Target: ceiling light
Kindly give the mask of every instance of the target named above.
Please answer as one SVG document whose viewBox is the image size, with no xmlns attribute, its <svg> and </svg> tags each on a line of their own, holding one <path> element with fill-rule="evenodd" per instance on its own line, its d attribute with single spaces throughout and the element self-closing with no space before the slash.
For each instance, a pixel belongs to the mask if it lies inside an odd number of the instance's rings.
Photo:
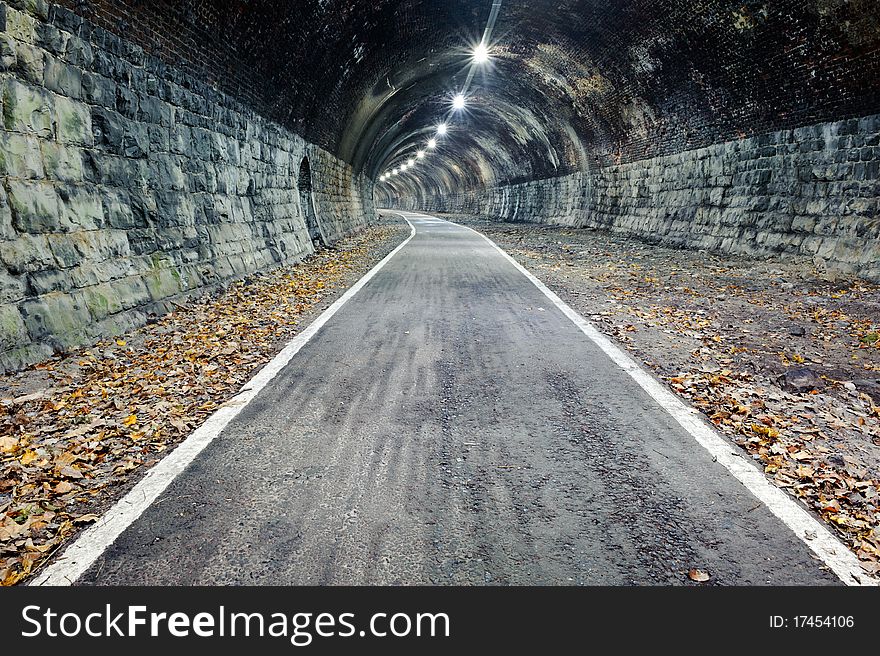
<svg viewBox="0 0 880 656">
<path fill-rule="evenodd" d="M 425 156 L 425 151 L 423 150 L 419 150 L 417 153 L 417 158 L 419 159 L 423 159 Z"/>
<path fill-rule="evenodd" d="M 429 139 L 427 143 L 427 147 L 430 149 L 436 148 L 437 143 L 436 139 L 432 138 L 430 139 Z"/>
<path fill-rule="evenodd" d="M 448 127 L 446 123 L 442 123 L 437 126 L 437 134 L 441 136 L 445 135 L 448 131 Z"/>
<path fill-rule="evenodd" d="M 463 94 L 459 93 L 453 99 L 453 109 L 460 110 L 464 109 L 465 105 L 465 98 Z"/>
<path fill-rule="evenodd" d="M 482 42 L 474 49 L 472 57 L 474 62 L 478 64 L 482 64 L 488 62 L 489 58 L 489 50 L 485 43 Z"/>
<path fill-rule="evenodd" d="M 407 161 L 407 165 L 408 167 L 412 167 L 415 163 L 415 160 L 411 158 Z"/>
</svg>

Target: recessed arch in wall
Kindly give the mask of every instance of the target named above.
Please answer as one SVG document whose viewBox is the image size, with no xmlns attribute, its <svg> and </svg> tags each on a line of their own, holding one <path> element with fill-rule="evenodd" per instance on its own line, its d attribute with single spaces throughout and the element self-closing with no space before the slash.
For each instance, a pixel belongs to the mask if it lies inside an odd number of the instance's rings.
<svg viewBox="0 0 880 656">
<path fill-rule="evenodd" d="M 309 159 L 306 155 L 301 161 L 297 183 L 301 210 L 308 231 L 309 237 L 313 244 L 319 242 L 327 246 L 329 242 L 320 223 L 314 200 L 312 172 Z"/>
</svg>

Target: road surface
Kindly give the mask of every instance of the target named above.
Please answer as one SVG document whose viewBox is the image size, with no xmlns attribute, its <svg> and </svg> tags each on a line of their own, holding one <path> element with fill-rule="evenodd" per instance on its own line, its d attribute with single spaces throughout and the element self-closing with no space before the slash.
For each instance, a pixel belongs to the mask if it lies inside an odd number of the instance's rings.
<svg viewBox="0 0 880 656">
<path fill-rule="evenodd" d="M 687 570 L 699 567 L 720 584 L 839 584 L 802 543 L 545 297 L 525 276 L 475 232 L 442 220 L 412 216 L 416 236 L 308 342 L 286 367 L 77 581 L 81 584 L 684 584 Z"/>
</svg>

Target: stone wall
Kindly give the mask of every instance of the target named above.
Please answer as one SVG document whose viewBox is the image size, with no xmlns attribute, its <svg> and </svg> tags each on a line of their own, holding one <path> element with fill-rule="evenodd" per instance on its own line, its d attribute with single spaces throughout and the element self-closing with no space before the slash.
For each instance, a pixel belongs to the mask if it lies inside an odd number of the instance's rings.
<svg viewBox="0 0 880 656">
<path fill-rule="evenodd" d="M 167 310 L 171 299 L 262 268 L 296 260 L 313 251 L 299 204 L 296 179 L 303 156 L 310 158 L 316 207 L 326 235 L 333 239 L 364 224 L 372 215 L 370 183 L 335 157 L 224 95 L 70 12 L 36 0 L 0 3 L 0 338 L 0 370 L 13 369 L 144 322 L 149 314 Z"/>
<path fill-rule="evenodd" d="M 333 241 L 349 232 L 367 217 L 372 219 L 376 216 L 373 201 L 373 183 L 366 176 L 355 174 L 350 165 L 327 152 L 316 147 L 311 147 L 314 154 L 310 159 L 314 184 L 314 205 L 325 235 Z"/>
<path fill-rule="evenodd" d="M 880 114 L 782 131 L 683 152 L 561 177 L 452 195 L 403 202 L 407 209 L 478 214 L 505 221 L 528 221 L 596 228 L 630 235 L 665 245 L 750 255 L 789 253 L 820 258 L 849 273 L 880 282 Z"/>
</svg>

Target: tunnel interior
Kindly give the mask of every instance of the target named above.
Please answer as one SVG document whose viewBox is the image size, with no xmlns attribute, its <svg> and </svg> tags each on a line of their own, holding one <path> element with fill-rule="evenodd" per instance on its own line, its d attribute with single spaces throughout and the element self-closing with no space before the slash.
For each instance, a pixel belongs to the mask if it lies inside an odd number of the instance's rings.
<svg viewBox="0 0 880 656">
<path fill-rule="evenodd" d="M 880 17 L 875 0 L 540 0 L 304 0 L 291 4 L 264 0 L 59 0 L 9 0 L 0 4 L 5 154 L 0 255 L 9 277 L 3 347 L 5 367 L 36 358 L 52 349 L 142 320 L 143 311 L 162 310 L 167 298 L 306 254 L 319 234 L 325 244 L 375 219 L 375 207 L 478 214 L 494 219 L 590 227 L 668 245 L 750 255 L 793 253 L 833 263 L 850 274 L 880 280 Z M 67 323 L 51 319 L 60 313 L 75 317 Z M 473 56 L 484 46 L 485 62 Z"/>
<path fill-rule="evenodd" d="M 695 580 L 672 529 L 687 522 L 700 549 L 710 546 L 729 581 L 743 582 L 739 564 L 715 549 L 738 515 L 721 515 L 718 533 L 686 508 L 685 492 L 713 496 L 714 475 L 693 457 L 693 442 L 664 428 L 699 424 L 699 413 L 730 438 L 701 456 L 714 466 L 741 445 L 764 472 L 836 527 L 878 574 L 877 477 L 880 386 L 878 287 L 880 276 L 880 10 L 872 0 L 0 0 L 0 359 L 3 468 L 0 581 L 18 582 L 55 554 L 62 540 L 100 518 L 117 475 L 133 482 L 168 449 L 241 411 L 253 398 L 284 431 L 217 440 L 237 457 L 220 459 L 250 473 L 228 493 L 254 491 L 245 518 L 214 494 L 242 547 L 223 553 L 223 577 L 229 572 L 229 554 L 263 544 L 253 560 L 279 561 L 292 523 L 250 540 L 280 522 L 262 483 L 287 491 L 322 490 L 301 508 L 332 508 L 299 543 L 329 541 L 336 562 L 348 544 L 386 568 L 380 547 L 404 517 L 417 518 L 418 532 L 397 534 L 396 546 L 434 543 L 440 570 L 464 564 L 479 582 L 494 582 L 477 550 L 445 551 L 433 514 L 462 519 L 457 507 L 491 511 L 451 535 L 513 536 L 513 551 L 483 540 L 509 566 L 536 562 L 535 545 L 546 544 L 555 569 L 560 546 L 592 574 L 615 563 L 581 558 L 596 544 L 572 541 L 545 523 L 532 534 L 509 533 L 525 514 L 550 517 L 584 535 L 580 500 L 562 494 L 567 518 L 537 501 L 567 489 L 581 490 L 585 508 L 596 506 L 591 490 L 610 489 L 608 523 L 591 522 L 599 542 L 625 524 L 627 540 L 606 544 L 610 552 L 654 553 L 654 571 L 630 560 L 651 581 Z M 781 572 L 790 552 L 752 531 L 768 551 L 740 550 L 762 568 Z M 392 463 L 402 463 L 414 483 L 441 482 L 442 496 L 400 497 L 401 479 Z M 219 547 L 217 526 L 187 550 L 196 567 L 163 568 L 193 577 L 206 562 L 201 546 Z M 700 476 L 661 492 L 686 461 Z M 672 471 L 652 473 L 651 439 Z M 753 498 L 744 496 L 741 515 L 755 528 Z M 587 485 L 568 475 L 580 470 L 603 475 Z M 458 437 L 476 440 L 451 463 Z M 514 502 L 498 514 L 493 489 Z M 659 404 L 649 422 L 646 392 Z M 137 548 L 157 548 L 140 534 Z"/>
</svg>

